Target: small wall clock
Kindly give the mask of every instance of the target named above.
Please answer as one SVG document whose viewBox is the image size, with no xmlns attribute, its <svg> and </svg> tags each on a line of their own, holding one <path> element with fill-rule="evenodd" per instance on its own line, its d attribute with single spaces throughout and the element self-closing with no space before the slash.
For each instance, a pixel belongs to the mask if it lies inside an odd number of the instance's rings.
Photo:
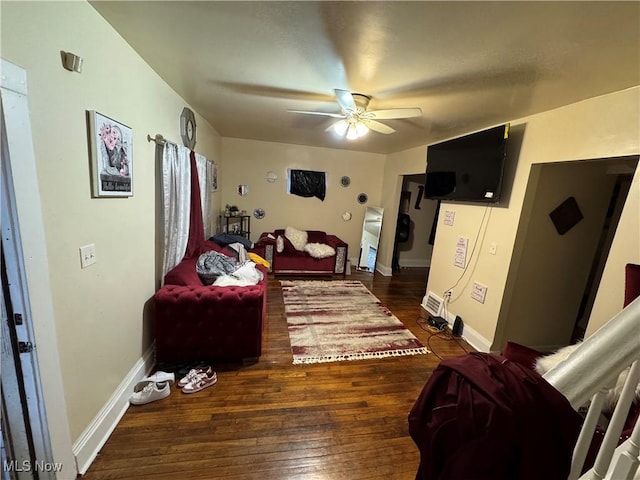
<svg viewBox="0 0 640 480">
<path fill-rule="evenodd" d="M 185 146 L 192 150 L 195 148 L 196 140 L 196 126 L 195 117 L 193 111 L 186 107 L 185 107 L 182 112 L 180 119 L 180 133 L 184 146 Z"/>
</svg>

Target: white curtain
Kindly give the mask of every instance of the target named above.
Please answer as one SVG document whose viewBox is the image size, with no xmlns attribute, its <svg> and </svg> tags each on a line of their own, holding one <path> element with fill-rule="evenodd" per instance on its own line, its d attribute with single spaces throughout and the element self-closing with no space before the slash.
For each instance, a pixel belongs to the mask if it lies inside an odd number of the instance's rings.
<svg viewBox="0 0 640 480">
<path fill-rule="evenodd" d="M 200 190 L 205 240 L 212 236 L 211 202 L 211 194 L 213 175 L 213 166 L 207 158 L 197 153 L 196 152 L 195 157 L 198 175 Z"/>
<path fill-rule="evenodd" d="M 163 150 L 162 167 L 163 193 L 164 247 L 163 264 L 163 278 L 169 270 L 179 263 L 185 255 L 189 234 L 190 205 L 191 195 L 189 149 L 166 141 Z"/>
</svg>

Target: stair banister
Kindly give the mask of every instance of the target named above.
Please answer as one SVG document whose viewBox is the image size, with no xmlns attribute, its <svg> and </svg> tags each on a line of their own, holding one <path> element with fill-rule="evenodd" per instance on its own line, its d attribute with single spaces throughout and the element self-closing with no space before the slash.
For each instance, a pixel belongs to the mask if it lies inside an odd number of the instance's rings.
<svg viewBox="0 0 640 480">
<path fill-rule="evenodd" d="M 621 371 L 640 357 L 640 296 L 632 302 L 596 332 L 588 338 L 560 364 L 545 374 L 544 378 L 566 397 L 574 409 L 578 409 L 588 401 L 601 385 L 611 382 Z"/>
</svg>

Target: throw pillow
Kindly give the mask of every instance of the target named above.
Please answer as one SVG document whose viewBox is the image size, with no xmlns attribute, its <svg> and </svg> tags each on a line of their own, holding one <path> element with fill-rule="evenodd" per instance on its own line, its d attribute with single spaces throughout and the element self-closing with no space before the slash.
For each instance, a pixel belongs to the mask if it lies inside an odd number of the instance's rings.
<svg viewBox="0 0 640 480">
<path fill-rule="evenodd" d="M 286 227 L 285 232 L 285 236 L 292 244 L 296 250 L 300 251 L 304 251 L 304 248 L 307 243 L 308 235 L 306 231 L 299 230 L 292 227 Z"/>
<path fill-rule="evenodd" d="M 282 253 L 284 249 L 284 241 L 283 237 L 279 235 L 276 240 L 276 249 L 277 253 Z"/>
<path fill-rule="evenodd" d="M 318 243 L 307 243 L 304 248 L 304 251 L 314 258 L 318 258 L 318 259 L 330 257 L 336 255 L 335 249 L 329 245 Z"/>
</svg>

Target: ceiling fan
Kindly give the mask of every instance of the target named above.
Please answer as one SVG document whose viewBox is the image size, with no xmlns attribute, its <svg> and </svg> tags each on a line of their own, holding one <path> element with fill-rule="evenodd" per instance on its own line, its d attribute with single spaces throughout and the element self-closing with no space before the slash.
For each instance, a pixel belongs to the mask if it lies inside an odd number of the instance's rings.
<svg viewBox="0 0 640 480">
<path fill-rule="evenodd" d="M 337 102 L 342 110 L 342 114 L 295 110 L 289 110 L 289 112 L 325 116 L 341 119 L 328 127 L 326 131 L 333 131 L 351 140 L 363 136 L 371 130 L 384 134 L 390 134 L 396 131 L 391 127 L 377 120 L 400 119 L 418 117 L 422 116 L 422 110 L 418 108 L 400 108 L 366 111 L 371 97 L 363 94 L 353 93 L 346 90 L 334 89 Z"/>
</svg>

